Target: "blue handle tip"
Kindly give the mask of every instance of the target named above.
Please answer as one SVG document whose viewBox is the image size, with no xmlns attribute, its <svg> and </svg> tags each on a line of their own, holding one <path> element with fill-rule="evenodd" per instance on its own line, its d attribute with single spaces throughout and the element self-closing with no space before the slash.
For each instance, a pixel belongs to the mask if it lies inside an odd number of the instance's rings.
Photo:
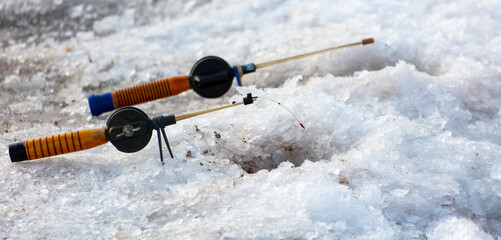
<svg viewBox="0 0 501 240">
<path fill-rule="evenodd" d="M 115 109 L 114 107 L 112 98 L 111 93 L 104 93 L 106 94 L 96 95 L 92 95 L 88 97 L 89 106 L 91 111 L 92 116 L 98 116 L 103 113 L 106 112 L 111 111 Z"/>
</svg>

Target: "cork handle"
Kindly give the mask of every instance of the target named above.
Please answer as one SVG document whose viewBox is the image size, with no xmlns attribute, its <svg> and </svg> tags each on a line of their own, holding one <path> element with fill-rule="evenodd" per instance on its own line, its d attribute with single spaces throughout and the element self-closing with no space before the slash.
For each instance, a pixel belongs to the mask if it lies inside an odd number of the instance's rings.
<svg viewBox="0 0 501 240">
<path fill-rule="evenodd" d="M 172 77 L 147 83 L 142 84 L 135 86 L 111 92 L 114 108 L 117 109 L 121 107 L 134 105 L 178 94 L 185 91 L 190 89 L 190 85 L 189 83 L 188 76 L 181 76 L 177 77 Z"/>
<path fill-rule="evenodd" d="M 60 134 L 28 140 L 9 145 L 9 149 L 10 157 L 12 162 L 17 162 L 27 160 L 31 160 L 79 151 L 89 149 L 106 143 L 107 141 L 105 134 L 105 128 L 93 129 L 83 130 Z"/>
</svg>

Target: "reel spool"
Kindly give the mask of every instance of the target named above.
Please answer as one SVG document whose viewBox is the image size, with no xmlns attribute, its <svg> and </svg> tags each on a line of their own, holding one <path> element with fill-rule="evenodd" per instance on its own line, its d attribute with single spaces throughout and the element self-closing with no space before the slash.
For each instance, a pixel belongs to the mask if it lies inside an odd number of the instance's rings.
<svg viewBox="0 0 501 240">
<path fill-rule="evenodd" d="M 208 56 L 204 57 L 197 61 L 191 70 L 189 77 L 190 86 L 196 93 L 203 97 L 208 98 L 216 98 L 221 96 L 225 94 L 230 88 L 232 84 L 233 78 L 235 77 L 233 69 L 225 60 L 219 57 L 215 56 Z"/>
<path fill-rule="evenodd" d="M 119 151 L 128 153 L 137 152 L 144 148 L 150 141 L 153 129 L 153 124 L 148 116 L 140 109 L 133 107 L 123 107 L 113 113 L 107 121 L 107 128 L 106 132 L 107 138 Z"/>
</svg>

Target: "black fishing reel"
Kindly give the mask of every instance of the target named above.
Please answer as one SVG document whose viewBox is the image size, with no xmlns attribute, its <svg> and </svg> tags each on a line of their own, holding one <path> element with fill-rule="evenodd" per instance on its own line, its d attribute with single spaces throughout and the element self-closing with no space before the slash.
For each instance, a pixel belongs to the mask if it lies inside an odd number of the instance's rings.
<svg viewBox="0 0 501 240">
<path fill-rule="evenodd" d="M 233 79 L 235 76 L 234 69 L 222 58 L 215 56 L 206 56 L 197 61 L 192 68 L 189 77 L 190 86 L 199 95 L 206 98 L 216 98 L 225 94 L 231 87 Z"/>
<path fill-rule="evenodd" d="M 142 150 L 150 141 L 153 130 L 157 130 L 161 160 L 163 164 L 163 156 L 161 144 L 160 131 L 161 131 L 171 156 L 173 159 L 173 156 L 164 128 L 169 125 L 176 124 L 175 115 L 161 116 L 150 119 L 146 113 L 139 109 L 134 107 L 123 107 L 113 113 L 107 121 L 106 138 L 120 151 L 128 153 L 136 152 Z"/>
<path fill-rule="evenodd" d="M 107 138 L 119 151 L 128 153 L 137 152 L 144 148 L 150 141 L 153 129 L 153 125 L 149 117 L 140 109 L 133 107 L 123 107 L 113 113 L 109 118 L 107 122 L 107 130 L 106 132 Z"/>
</svg>

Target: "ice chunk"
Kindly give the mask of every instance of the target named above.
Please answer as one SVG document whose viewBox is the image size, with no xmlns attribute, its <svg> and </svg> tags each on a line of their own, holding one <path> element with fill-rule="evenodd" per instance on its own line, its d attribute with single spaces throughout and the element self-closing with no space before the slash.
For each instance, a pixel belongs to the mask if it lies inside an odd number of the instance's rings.
<svg viewBox="0 0 501 240">
<path fill-rule="evenodd" d="M 459 239 L 475 239 L 490 240 L 494 238 L 486 233 L 480 228 L 475 223 L 468 219 L 455 217 L 448 217 L 450 218 L 445 218 L 437 222 L 437 226 L 430 230 L 427 235 L 427 238 L 433 240 Z"/>
<path fill-rule="evenodd" d="M 493 164 L 490 171 L 490 177 L 494 179 L 501 180 L 501 163 L 497 163 L 497 162 Z"/>
</svg>

